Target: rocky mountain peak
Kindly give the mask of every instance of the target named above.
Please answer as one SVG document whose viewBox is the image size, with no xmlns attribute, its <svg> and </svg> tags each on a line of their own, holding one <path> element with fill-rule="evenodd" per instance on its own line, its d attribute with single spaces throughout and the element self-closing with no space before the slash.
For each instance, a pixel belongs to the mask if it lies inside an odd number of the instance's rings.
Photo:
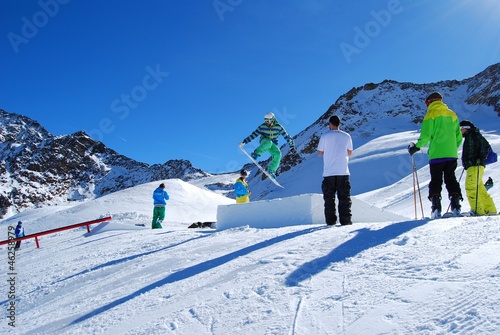
<svg viewBox="0 0 500 335">
<path fill-rule="evenodd" d="M 317 145 L 321 134 L 327 130 L 327 124 L 330 117 L 335 114 L 341 118 L 341 129 L 350 133 L 358 147 L 375 135 L 379 136 L 406 130 L 417 130 L 426 112 L 424 101 L 427 96 L 434 91 L 440 91 L 444 97 L 444 102 L 454 110 L 460 118 L 472 118 L 481 106 L 488 106 L 491 114 L 500 117 L 500 63 L 491 66 L 473 77 L 462 80 L 449 80 L 428 84 L 418 84 L 388 80 L 378 83 L 367 83 L 362 86 L 353 88 L 341 96 L 312 124 L 294 137 L 300 155 L 296 156 L 288 152 L 287 145 L 282 148 L 285 154 L 279 172 L 284 172 L 299 164 L 312 154 L 316 154 Z"/>
<path fill-rule="evenodd" d="M 178 178 L 186 181 L 208 175 L 208 173 L 193 167 L 188 160 L 172 160 L 162 164 L 148 165 L 123 156 L 108 148 L 101 142 L 95 141 L 83 131 L 63 136 L 54 136 L 47 131 L 37 122 L 26 117 L 0 110 L 0 179 L 2 183 L 0 190 L 0 216 L 5 215 L 9 210 L 18 211 L 43 205 L 54 205 L 70 201 L 76 201 L 97 197 L 142 183 L 163 179 Z"/>
</svg>

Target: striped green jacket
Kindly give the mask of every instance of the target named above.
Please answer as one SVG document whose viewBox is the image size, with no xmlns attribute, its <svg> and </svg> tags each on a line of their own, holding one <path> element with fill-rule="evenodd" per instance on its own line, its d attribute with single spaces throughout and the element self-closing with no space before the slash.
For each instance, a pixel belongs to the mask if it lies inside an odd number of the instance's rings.
<svg viewBox="0 0 500 335">
<path fill-rule="evenodd" d="M 270 126 L 265 123 L 261 124 L 252 134 L 243 140 L 245 144 L 250 142 L 258 136 L 260 136 L 260 139 L 265 138 L 269 138 L 274 144 L 278 145 L 278 138 L 281 134 L 287 142 L 292 149 L 295 145 L 293 139 L 289 136 L 284 127 L 280 125 L 276 120 L 271 126 Z"/>
</svg>

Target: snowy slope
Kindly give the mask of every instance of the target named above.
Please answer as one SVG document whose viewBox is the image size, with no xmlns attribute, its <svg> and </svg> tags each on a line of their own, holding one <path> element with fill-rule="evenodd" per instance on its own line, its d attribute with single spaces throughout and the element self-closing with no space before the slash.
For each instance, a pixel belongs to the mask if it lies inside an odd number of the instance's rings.
<svg viewBox="0 0 500 335">
<path fill-rule="evenodd" d="M 159 182 L 141 185 L 71 207 L 56 206 L 26 211 L 0 222 L 0 235 L 7 237 L 7 228 L 22 219 L 28 233 L 97 218 L 108 213 L 113 216 L 113 222 L 94 226 L 94 233 L 87 234 L 85 228 L 62 232 L 40 238 L 41 249 L 36 249 L 34 241 L 24 241 L 14 260 L 15 284 L 9 285 L 6 271 L 0 285 L 3 296 L 1 304 L 6 316 L 8 304 L 15 300 L 15 328 L 8 325 L 9 320 L 5 317 L 0 325 L 0 334 L 312 334 L 500 334 L 498 280 L 500 269 L 498 250 L 500 243 L 500 217 L 458 218 L 431 221 L 415 219 L 411 171 L 407 168 L 408 155 L 396 150 L 378 150 L 383 144 L 401 143 L 401 137 L 416 137 L 414 133 L 400 133 L 369 142 L 358 149 L 358 164 L 369 167 L 391 163 L 401 155 L 401 178 L 389 186 L 360 194 L 356 198 L 409 218 L 404 221 L 363 222 L 346 227 L 329 227 L 317 224 L 257 229 L 246 226 L 219 231 L 211 229 L 186 229 L 190 222 L 214 220 L 217 206 L 234 202 L 215 193 L 175 179 L 165 181 L 170 197 L 163 231 L 136 227 L 136 223 L 149 223 L 152 208 L 150 195 Z M 418 172 L 426 216 L 430 210 L 425 191 L 428 180 L 428 168 L 424 159 Z M 375 186 L 381 175 L 363 174 L 356 181 Z M 486 175 L 500 182 L 499 163 L 488 166 Z M 291 184 L 307 188 L 312 180 L 298 176 Z M 496 185 L 489 191 L 500 208 L 500 188 Z M 488 135 L 496 151 L 500 151 L 498 135 Z M 7 266 L 8 249 L 1 245 L 0 250 Z M 8 291 L 15 290 L 16 300 L 9 299 Z"/>
<path fill-rule="evenodd" d="M 500 67 L 497 63 L 472 78 L 461 81 L 445 81 L 429 84 L 400 83 L 388 80 L 378 84 L 368 84 L 353 89 L 343 95 L 315 122 L 294 137 L 295 143 L 300 157 L 290 158 L 288 144 L 282 147 L 284 157 L 279 170 L 278 182 L 287 187 L 287 191 L 270 188 L 258 178 L 249 178 L 256 199 L 271 199 L 282 196 L 286 193 L 293 195 L 320 191 L 319 187 L 321 179 L 322 160 L 317 155 L 316 150 L 318 138 L 328 130 L 327 121 L 331 115 L 337 114 L 341 119 L 341 129 L 350 133 L 353 139 L 354 151 L 351 161 L 352 189 L 353 194 L 360 194 L 391 185 L 407 175 L 411 171 L 406 148 L 411 141 L 416 141 L 426 109 L 423 100 L 431 92 L 437 90 L 443 94 L 444 101 L 457 115 L 460 120 L 470 119 L 484 134 L 499 135 L 500 123 L 499 87 Z M 367 172 L 374 173 L 376 184 L 363 182 Z M 422 167 L 427 163 L 427 157 L 420 156 L 417 166 Z M 307 184 L 295 181 L 306 176 L 312 181 Z M 365 165 L 366 158 L 370 159 L 371 164 L 368 172 Z M 369 156 L 378 153 L 377 161 L 366 155 L 367 151 Z M 269 156 L 263 155 L 260 159 L 264 160 Z M 381 173 L 383 178 L 377 178 Z"/>
<path fill-rule="evenodd" d="M 399 180 L 399 175 L 386 174 L 394 177 L 393 183 L 389 186 L 364 193 L 357 197 L 371 204 L 376 204 L 378 207 L 410 217 L 415 217 L 415 215 L 409 211 L 409 207 L 414 211 L 413 196 L 413 183 L 411 169 L 411 161 L 407 153 L 397 162 L 394 162 L 393 157 L 391 160 L 396 166 L 397 171 L 400 171 L 400 176 L 406 176 Z M 425 215 L 430 212 L 430 203 L 427 199 L 428 195 L 428 185 L 430 178 L 429 167 L 427 163 L 427 155 L 423 152 L 419 152 L 415 154 L 415 161 L 418 168 L 417 174 Z M 462 193 L 465 200 L 462 204 L 462 211 L 469 211 L 470 207 L 466 199 L 465 184 L 466 173 L 463 168 L 459 158 L 459 165 L 456 171 L 456 175 L 460 182 Z M 500 184 L 500 162 L 492 164 L 486 166 L 484 182 L 490 176 L 498 184 Z M 500 152 L 500 136 L 484 132 L 483 134 L 490 143 L 495 152 Z M 500 187 L 495 186 L 488 191 L 495 201 L 496 207 L 500 212 Z M 450 205 L 446 198 L 446 191 L 443 185 L 442 202 L 443 207 Z M 396 139 L 400 136 L 396 134 L 393 136 L 389 136 L 383 145 L 388 145 L 392 140 Z M 419 215 L 416 217 L 421 217 L 420 201 L 417 199 Z M 378 141 L 377 139 L 366 146 L 370 146 Z M 409 206 L 407 200 L 411 197 L 411 206 Z M 370 159 L 369 166 L 374 166 Z M 461 157 L 461 150 L 459 150 L 459 157 Z M 382 169 L 377 171 L 384 171 L 383 167 Z"/>
</svg>

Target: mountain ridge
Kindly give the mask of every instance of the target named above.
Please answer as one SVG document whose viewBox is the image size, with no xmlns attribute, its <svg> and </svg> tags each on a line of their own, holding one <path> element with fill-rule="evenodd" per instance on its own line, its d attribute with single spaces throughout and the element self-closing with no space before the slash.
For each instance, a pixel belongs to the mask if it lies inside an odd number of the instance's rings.
<svg viewBox="0 0 500 335">
<path fill-rule="evenodd" d="M 45 205 L 56 205 L 62 202 L 83 200 L 97 197 L 143 183 L 157 180 L 175 178 L 188 180 L 205 176 L 209 174 L 194 167 L 186 160 L 170 160 L 163 164 L 148 165 L 126 157 L 107 147 L 101 142 L 93 140 L 82 130 L 69 135 L 54 136 L 44 129 L 39 123 L 24 116 L 0 110 L 0 159 L 0 179 L 4 182 L 0 190 L 0 215 L 5 215 L 12 205 L 17 212 L 27 208 Z M 41 185 L 49 187 L 39 187 Z"/>
<path fill-rule="evenodd" d="M 342 120 L 341 129 L 350 133 L 357 147 L 364 144 L 375 135 L 381 136 L 400 131 L 419 130 L 421 121 L 425 115 L 426 108 L 423 102 L 427 95 L 435 91 L 442 93 L 444 102 L 457 113 L 460 119 L 473 119 L 476 113 L 486 112 L 491 114 L 491 118 L 500 117 L 500 62 L 490 66 L 475 76 L 460 81 L 456 80 L 447 80 L 429 84 L 417 84 L 385 80 L 378 84 L 370 83 L 353 88 L 341 96 L 314 122 L 294 137 L 300 156 L 294 156 L 288 152 L 287 146 L 282 147 L 284 154 L 284 164 L 280 165 L 279 173 L 285 172 L 304 161 L 305 157 L 315 153 L 320 136 L 326 129 L 329 117 L 336 113 Z M 481 125 L 487 128 L 492 126 L 487 124 Z"/>
<path fill-rule="evenodd" d="M 163 164 L 148 165 L 126 157 L 107 147 L 101 142 L 94 140 L 82 130 L 69 135 L 53 136 L 36 121 L 22 115 L 10 113 L 0 109 L 0 179 L 4 183 L 0 188 L 0 218 L 10 211 L 19 212 L 28 208 L 91 199 L 146 182 L 175 178 L 187 181 L 210 179 L 211 174 L 193 166 L 185 159 L 170 160 Z M 294 136 L 298 153 L 291 153 L 286 145 L 282 146 L 283 158 L 277 174 L 284 176 L 313 165 L 316 174 L 318 164 L 316 149 L 319 138 L 326 129 L 327 120 L 333 114 L 339 115 L 342 120 L 341 128 L 350 133 L 357 149 L 372 138 L 403 131 L 417 130 L 425 112 L 424 98 L 432 91 L 441 91 L 445 101 L 461 118 L 473 119 L 477 113 L 487 113 L 491 120 L 500 116 L 500 62 L 474 76 L 463 80 L 448 80 L 430 84 L 417 84 L 385 80 L 378 84 L 369 83 L 353 88 L 338 98 L 316 121 Z M 261 172 L 249 163 L 243 167 L 252 171 L 249 181 L 254 199 L 264 199 L 279 196 L 279 192 L 268 188 L 262 181 Z M 209 189 L 218 189 L 228 196 L 232 196 L 230 184 L 210 185 Z M 490 130 L 496 130 L 492 122 L 477 125 Z M 269 159 L 261 163 L 268 165 Z"/>
</svg>

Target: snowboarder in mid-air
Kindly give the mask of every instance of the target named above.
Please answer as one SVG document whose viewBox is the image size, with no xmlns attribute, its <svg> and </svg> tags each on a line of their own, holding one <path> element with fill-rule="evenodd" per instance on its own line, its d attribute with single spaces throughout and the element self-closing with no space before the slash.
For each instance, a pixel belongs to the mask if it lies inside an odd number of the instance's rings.
<svg viewBox="0 0 500 335">
<path fill-rule="evenodd" d="M 289 145 L 293 154 L 295 151 L 295 145 L 293 139 L 288 134 L 282 125 L 277 122 L 274 113 L 270 112 L 264 115 L 265 122 L 260 125 L 253 133 L 243 140 L 240 146 L 242 146 L 250 142 L 259 136 L 260 136 L 260 144 L 251 155 L 253 159 L 257 160 L 263 153 L 267 152 L 271 155 L 272 159 L 267 169 L 269 174 L 276 180 L 276 172 L 280 163 L 282 155 L 280 148 L 278 146 L 278 137 L 282 135 Z"/>
</svg>

